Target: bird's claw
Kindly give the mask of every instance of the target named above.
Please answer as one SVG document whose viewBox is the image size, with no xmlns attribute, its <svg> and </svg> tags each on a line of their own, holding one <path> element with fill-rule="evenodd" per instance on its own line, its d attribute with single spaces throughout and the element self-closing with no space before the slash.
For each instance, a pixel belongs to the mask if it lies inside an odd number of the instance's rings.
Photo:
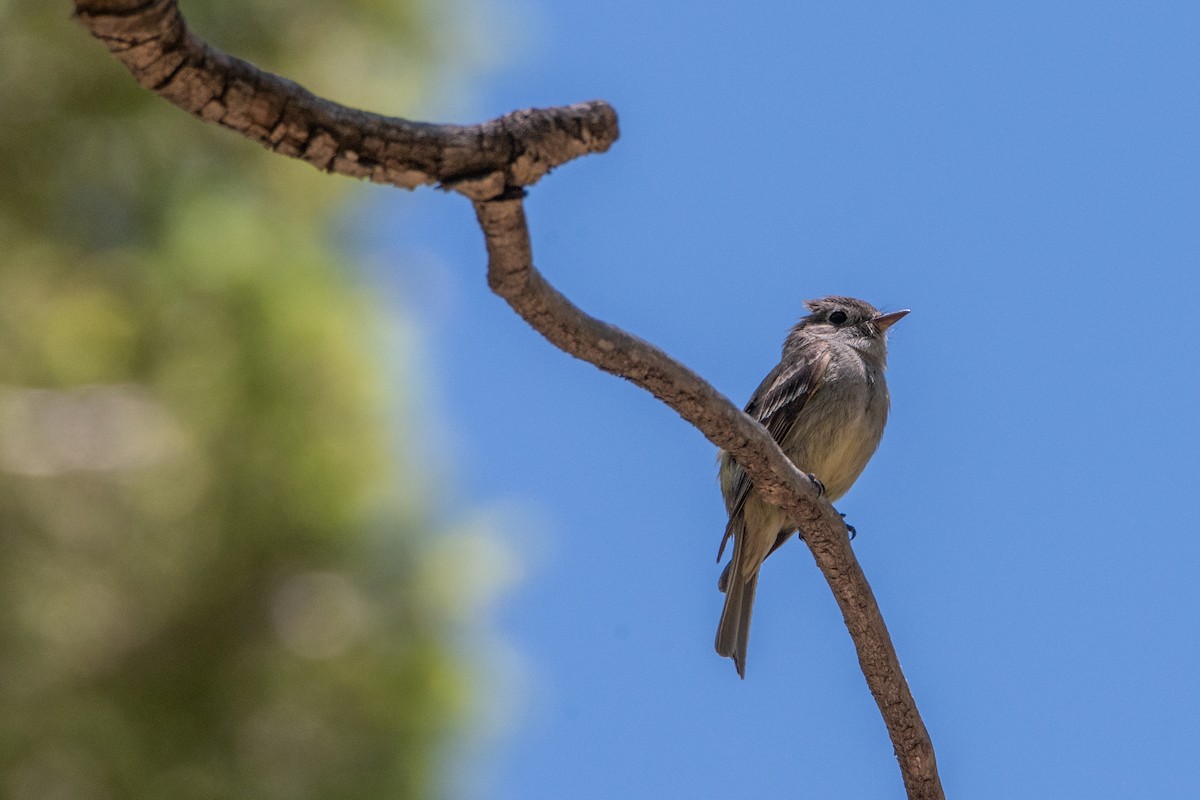
<svg viewBox="0 0 1200 800">
<path fill-rule="evenodd" d="M 815 485 L 818 491 L 818 496 L 824 496 L 826 493 L 826 489 L 823 483 L 818 479 L 816 475 L 812 473 L 808 473 L 808 477 Z"/>
<path fill-rule="evenodd" d="M 856 536 L 856 528 L 852 525 L 844 521 L 845 515 L 844 513 L 839 512 L 839 515 L 843 518 L 843 522 L 846 526 L 851 542 Z"/>
</svg>

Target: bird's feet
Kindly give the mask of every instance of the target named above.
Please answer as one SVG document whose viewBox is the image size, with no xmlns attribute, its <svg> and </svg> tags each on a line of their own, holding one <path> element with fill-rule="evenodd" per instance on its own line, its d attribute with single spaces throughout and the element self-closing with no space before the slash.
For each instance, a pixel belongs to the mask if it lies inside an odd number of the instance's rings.
<svg viewBox="0 0 1200 800">
<path fill-rule="evenodd" d="M 856 534 L 856 530 L 854 526 L 844 521 L 845 514 L 840 512 L 839 511 L 839 515 L 843 518 L 844 525 L 845 524 L 851 541 L 855 538 Z"/>
<path fill-rule="evenodd" d="M 816 475 L 812 473 L 808 473 L 807 475 L 817 488 L 818 492 L 818 496 L 824 496 L 826 493 L 826 489 L 823 483 L 818 479 Z"/>
</svg>

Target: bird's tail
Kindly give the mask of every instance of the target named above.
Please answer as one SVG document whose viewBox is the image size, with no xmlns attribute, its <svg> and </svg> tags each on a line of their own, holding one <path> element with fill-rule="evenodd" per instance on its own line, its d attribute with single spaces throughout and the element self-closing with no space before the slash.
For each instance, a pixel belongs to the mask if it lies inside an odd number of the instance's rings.
<svg viewBox="0 0 1200 800">
<path fill-rule="evenodd" d="M 743 566 L 744 551 L 744 521 L 739 514 L 730 520 L 727 534 L 732 533 L 734 541 L 733 557 L 720 578 L 719 587 L 726 594 L 715 642 L 715 649 L 719 655 L 732 658 L 739 676 L 744 678 L 750 620 L 758 579 L 758 569 L 748 576 Z"/>
</svg>

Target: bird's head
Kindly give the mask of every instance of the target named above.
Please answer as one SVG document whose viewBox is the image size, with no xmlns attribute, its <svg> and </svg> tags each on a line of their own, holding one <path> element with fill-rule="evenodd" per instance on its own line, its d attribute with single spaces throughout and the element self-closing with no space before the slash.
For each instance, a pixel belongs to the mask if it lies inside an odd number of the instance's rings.
<svg viewBox="0 0 1200 800">
<path fill-rule="evenodd" d="M 828 340 L 853 347 L 867 357 L 877 358 L 881 363 L 886 360 L 886 333 L 891 326 L 909 313 L 908 309 L 884 314 L 867 302 L 858 299 L 842 296 L 829 296 L 820 299 L 804 301 L 811 314 L 800 320 L 789 337 L 789 344 L 814 339 Z"/>
</svg>

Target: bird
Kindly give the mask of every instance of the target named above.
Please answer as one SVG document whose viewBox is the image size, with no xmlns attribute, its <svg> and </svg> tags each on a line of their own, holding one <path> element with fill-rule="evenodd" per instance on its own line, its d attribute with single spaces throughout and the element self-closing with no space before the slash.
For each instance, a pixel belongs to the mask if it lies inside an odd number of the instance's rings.
<svg viewBox="0 0 1200 800">
<path fill-rule="evenodd" d="M 766 376 L 744 407 L 747 414 L 765 426 L 791 461 L 813 479 L 832 503 L 846 494 L 878 447 L 889 413 L 890 399 L 884 376 L 887 354 L 887 331 L 910 310 L 882 313 L 865 301 L 842 295 L 804 301 L 809 313 L 791 328 L 784 342 L 780 361 Z M 734 549 L 718 583 L 725 597 L 715 642 L 717 654 L 733 659 L 739 677 L 744 679 L 751 614 L 761 566 L 766 557 L 798 531 L 785 511 L 761 498 L 744 470 L 726 450 L 718 455 L 720 485 L 729 518 L 717 557 L 718 564 L 730 539 Z"/>
</svg>

